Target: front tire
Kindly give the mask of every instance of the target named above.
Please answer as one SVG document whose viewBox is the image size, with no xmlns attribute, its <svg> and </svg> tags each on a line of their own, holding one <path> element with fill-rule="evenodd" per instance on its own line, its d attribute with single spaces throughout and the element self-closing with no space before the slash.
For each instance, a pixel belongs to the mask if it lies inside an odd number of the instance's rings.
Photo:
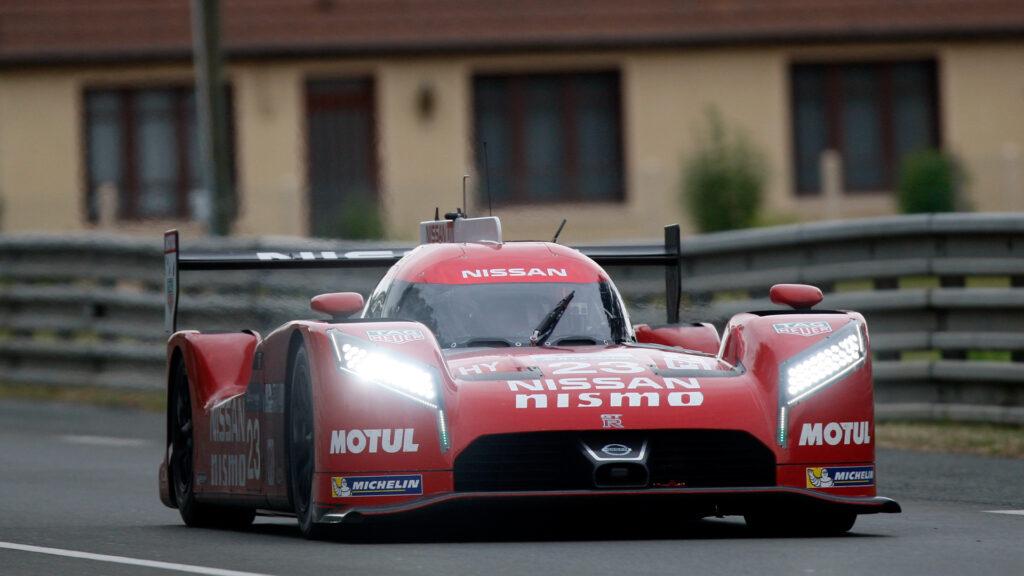
<svg viewBox="0 0 1024 576">
<path fill-rule="evenodd" d="M 314 496 L 314 476 L 316 468 L 315 432 L 313 416 L 312 387 L 308 356 L 304 345 L 300 344 L 294 354 L 289 372 L 290 378 L 288 389 L 288 433 L 289 483 L 290 495 L 300 530 L 305 537 L 311 539 L 322 539 L 327 532 L 326 526 L 316 523 L 316 508 Z"/>
<path fill-rule="evenodd" d="M 189 383 L 184 360 L 179 356 L 176 361 L 172 373 L 172 389 L 170 405 L 168 407 L 171 426 L 171 444 L 170 479 L 181 518 L 188 527 L 215 527 L 239 529 L 249 526 L 253 521 L 256 512 L 253 508 L 220 506 L 197 502 L 194 490 L 194 465 L 195 457 L 194 432 Z"/>
</svg>

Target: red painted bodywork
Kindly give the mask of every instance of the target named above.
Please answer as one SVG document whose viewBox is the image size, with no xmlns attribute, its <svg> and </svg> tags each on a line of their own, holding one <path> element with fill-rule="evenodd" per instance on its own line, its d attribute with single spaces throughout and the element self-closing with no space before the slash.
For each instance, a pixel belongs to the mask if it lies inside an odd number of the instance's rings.
<svg viewBox="0 0 1024 576">
<path fill-rule="evenodd" d="M 471 284 L 517 282 L 561 282 L 584 283 L 607 279 L 607 274 L 591 260 L 576 250 L 556 244 L 537 242 L 521 242 L 523 243 L 433 244 L 419 246 L 411 254 L 395 265 L 394 274 L 395 279 L 406 281 L 445 284 Z"/>
<path fill-rule="evenodd" d="M 635 325 L 636 338 L 638 342 L 678 347 L 683 349 L 713 354 L 717 354 L 720 346 L 720 339 L 716 328 L 711 323 L 696 323 L 653 327 L 644 324 Z"/>
<path fill-rule="evenodd" d="M 746 431 L 774 452 L 777 461 L 776 486 L 759 490 L 798 493 L 812 499 L 860 498 L 865 507 L 874 506 L 875 486 L 807 489 L 807 467 L 874 465 L 873 393 L 870 357 L 860 368 L 789 409 L 786 444 L 777 444 L 779 364 L 829 336 L 829 332 L 807 335 L 778 333 L 775 324 L 805 322 L 826 323 L 833 334 L 851 322 L 864 323 L 860 314 L 846 312 L 770 314 L 740 314 L 730 320 L 720 345 L 701 344 L 705 354 L 662 346 L 614 345 L 469 349 L 442 352 L 429 330 L 421 324 L 389 320 L 340 323 L 310 320 L 289 322 L 262 339 L 251 333 L 209 335 L 179 331 L 168 341 L 168 359 L 183 353 L 191 385 L 196 432 L 195 487 L 199 499 L 240 502 L 267 509 L 289 510 L 285 429 L 286 384 L 290 355 L 298 342 L 308 349 L 313 382 L 316 452 L 315 502 L 325 514 L 355 510 L 368 514 L 409 509 L 440 501 L 480 495 L 453 493 L 453 462 L 469 444 L 482 435 L 517 432 L 602 430 L 602 413 L 616 412 L 626 430 L 691 429 Z M 397 278 L 412 282 L 475 283 L 546 281 L 595 282 L 608 277 L 600 267 L 573 249 L 546 243 L 513 244 L 441 244 L 421 246 L 396 264 L 383 283 Z M 451 446 L 443 451 L 436 410 L 379 385 L 364 381 L 339 369 L 329 331 L 337 331 L 402 358 L 436 368 Z M 331 488 L 332 476 L 422 474 L 423 494 L 408 496 L 334 497 Z M 412 429 L 416 451 L 331 454 L 332 431 Z M 803 425 L 866 422 L 870 441 L 799 446 Z M 426 336 L 399 343 L 370 341 L 369 331 L 414 330 Z M 463 271 L 524 269 L 526 276 L 467 275 Z M 166 485 L 166 462 L 160 473 L 165 503 L 174 505 Z M 692 376 L 662 377 L 658 371 L 687 369 Z M 621 495 L 644 492 L 629 490 L 588 493 Z M 647 329 L 647 342 L 659 342 L 656 330 Z M 630 394 L 641 394 L 642 405 L 632 407 Z M 565 275 L 547 275 L 548 269 L 565 270 Z M 530 497 L 530 492 L 492 497 Z M 536 268 L 545 276 L 529 276 Z M 666 337 L 661 344 L 679 344 Z M 669 492 L 686 494 L 686 488 Z"/>
</svg>

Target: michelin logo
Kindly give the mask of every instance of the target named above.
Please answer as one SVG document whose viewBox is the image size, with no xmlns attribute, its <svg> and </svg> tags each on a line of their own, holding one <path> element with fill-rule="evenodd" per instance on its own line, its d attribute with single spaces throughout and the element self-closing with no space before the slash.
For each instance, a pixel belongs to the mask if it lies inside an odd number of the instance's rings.
<svg viewBox="0 0 1024 576">
<path fill-rule="evenodd" d="M 874 466 L 859 466 L 857 467 L 812 467 L 806 468 L 806 487 L 815 489 L 856 486 L 869 486 L 874 485 Z"/>
<path fill-rule="evenodd" d="M 419 495 L 423 494 L 422 485 L 422 475 L 415 475 L 378 476 L 338 477 L 332 477 L 331 482 L 332 496 L 337 498 L 352 497 L 387 496 Z"/>
<path fill-rule="evenodd" d="M 871 440 L 868 420 L 858 422 L 831 422 L 826 424 L 818 423 L 805 423 L 801 430 L 799 446 L 820 446 L 824 444 L 835 446 L 840 444 L 847 445 L 859 445 L 870 444 Z"/>
</svg>

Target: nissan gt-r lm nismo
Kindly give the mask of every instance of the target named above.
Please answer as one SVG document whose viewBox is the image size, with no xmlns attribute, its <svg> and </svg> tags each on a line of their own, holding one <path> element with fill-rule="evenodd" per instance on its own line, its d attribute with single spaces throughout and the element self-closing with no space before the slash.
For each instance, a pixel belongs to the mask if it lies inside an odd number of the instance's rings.
<svg viewBox="0 0 1024 576">
<path fill-rule="evenodd" d="M 258 513 L 294 514 L 304 535 L 319 536 L 329 525 L 467 505 L 534 504 L 551 513 L 565 505 L 605 511 L 650 509 L 652 514 L 743 515 L 752 526 L 765 529 L 806 526 L 821 534 L 847 532 L 859 514 L 900 511 L 897 502 L 876 496 L 872 381 L 868 329 L 860 313 L 814 309 L 822 297 L 817 287 L 777 284 L 771 299 L 792 309 L 739 314 L 730 320 L 721 337 L 711 324 L 632 325 L 617 288 L 600 263 L 665 266 L 669 321 L 679 319 L 679 227 L 668 227 L 663 252 L 638 254 L 623 247 L 582 251 L 546 242 L 503 242 L 497 218 L 457 218 L 422 223 L 420 246 L 402 255 L 388 251 L 202 256 L 179 255 L 177 232 L 166 235 L 168 400 L 166 457 L 159 470 L 161 500 L 178 511 L 187 525 L 245 525 Z M 311 308 L 332 319 L 290 321 L 264 337 L 253 331 L 211 334 L 176 329 L 178 270 L 338 267 L 394 264 L 366 301 L 357 293 L 330 293 L 312 297 Z"/>
</svg>

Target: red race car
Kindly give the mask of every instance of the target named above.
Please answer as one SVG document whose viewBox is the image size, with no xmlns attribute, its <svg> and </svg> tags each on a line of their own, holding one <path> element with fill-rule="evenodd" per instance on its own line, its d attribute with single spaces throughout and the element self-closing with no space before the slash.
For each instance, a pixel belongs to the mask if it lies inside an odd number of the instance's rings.
<svg viewBox="0 0 1024 576">
<path fill-rule="evenodd" d="M 458 214 L 421 224 L 421 245 L 405 254 L 388 251 L 268 253 L 238 256 L 179 256 L 177 231 L 166 234 L 168 402 L 166 455 L 159 472 L 161 501 L 178 509 L 186 525 L 236 526 L 251 523 L 256 513 L 294 514 L 304 535 L 317 537 L 333 524 L 348 524 L 374 517 L 451 509 L 461 504 L 591 508 L 605 511 L 646 509 L 665 515 L 681 511 L 696 516 L 743 515 L 752 527 L 772 530 L 802 527 L 820 535 L 848 532 L 859 514 L 901 511 L 896 501 L 876 496 L 871 359 L 866 321 L 856 312 L 816 310 L 822 292 L 807 285 L 776 285 L 770 299 L 793 309 L 742 313 L 731 319 L 721 338 L 711 324 L 679 324 L 679 227 L 667 227 L 665 251 L 641 254 L 627 248 L 582 251 L 549 242 L 503 242 L 497 218 L 466 218 Z M 329 293 L 312 297 L 311 308 L 333 319 L 290 321 L 264 337 L 253 331 L 209 334 L 177 329 L 178 270 L 207 270 L 376 266 L 394 264 L 365 302 L 359 293 Z M 600 264 L 665 266 L 669 325 L 632 325 L 617 288 Z"/>
</svg>

